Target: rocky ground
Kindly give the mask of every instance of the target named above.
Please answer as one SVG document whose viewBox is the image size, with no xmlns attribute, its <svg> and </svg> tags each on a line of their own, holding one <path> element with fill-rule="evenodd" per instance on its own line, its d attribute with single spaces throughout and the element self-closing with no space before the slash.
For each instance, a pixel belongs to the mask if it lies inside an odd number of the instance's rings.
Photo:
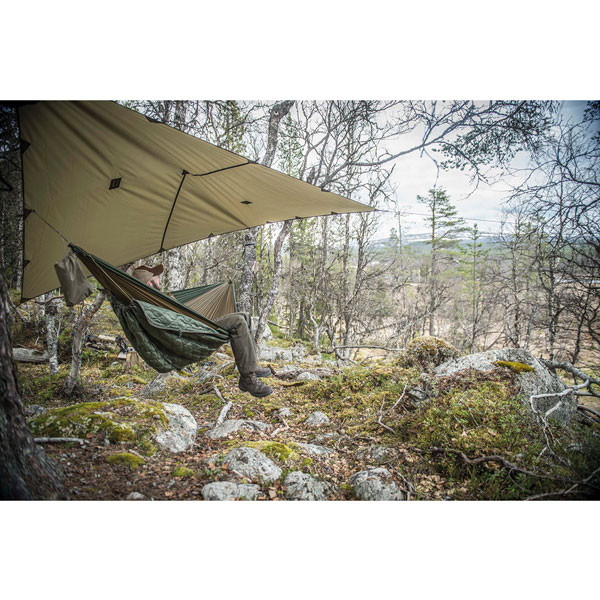
<svg viewBox="0 0 600 600">
<path fill-rule="evenodd" d="M 150 385 L 156 373 L 142 365 L 127 369 L 112 351 L 86 350 L 82 372 L 82 385 L 76 397 L 62 399 L 57 391 L 68 370 L 65 363 L 56 376 L 47 375 L 47 365 L 19 364 L 20 387 L 31 427 L 37 437 L 72 438 L 81 441 L 41 443 L 59 466 L 72 499 L 199 500 L 417 500 L 560 498 L 596 498 L 599 490 L 600 430 L 598 424 L 576 410 L 577 399 L 566 393 L 550 419 L 543 418 L 557 404 L 546 399 L 532 412 L 528 397 L 542 389 L 563 390 L 565 386 L 525 352 L 459 357 L 454 348 L 435 338 L 419 338 L 403 353 L 340 370 L 336 363 L 308 353 L 303 345 L 272 341 L 262 349 L 261 363 L 272 365 L 274 373 L 267 381 L 275 393 L 261 400 L 239 391 L 231 353 L 216 353 L 210 360 Z"/>
</svg>

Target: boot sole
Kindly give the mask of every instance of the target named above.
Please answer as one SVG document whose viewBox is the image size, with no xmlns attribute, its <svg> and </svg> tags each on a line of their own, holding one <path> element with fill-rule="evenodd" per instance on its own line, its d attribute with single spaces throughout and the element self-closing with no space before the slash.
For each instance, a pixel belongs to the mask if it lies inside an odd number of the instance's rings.
<svg viewBox="0 0 600 600">
<path fill-rule="evenodd" d="M 241 385 L 238 385 L 238 387 L 241 391 L 249 393 L 255 397 L 261 398 L 270 395 L 273 391 L 272 389 L 269 391 L 265 393 L 254 393 L 249 390 Z"/>
</svg>

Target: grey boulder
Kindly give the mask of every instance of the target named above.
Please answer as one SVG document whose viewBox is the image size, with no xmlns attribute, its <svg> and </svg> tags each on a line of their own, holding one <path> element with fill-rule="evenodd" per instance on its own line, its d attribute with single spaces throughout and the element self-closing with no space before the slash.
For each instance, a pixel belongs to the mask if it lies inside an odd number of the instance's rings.
<svg viewBox="0 0 600 600">
<path fill-rule="evenodd" d="M 362 460 L 367 460 L 374 464 L 378 465 L 387 463 L 398 458 L 398 451 L 394 448 L 372 444 L 368 447 L 362 448 L 356 452 L 356 457 Z"/>
<path fill-rule="evenodd" d="M 228 470 L 233 472 L 239 476 L 252 480 L 256 479 L 265 483 L 269 483 L 280 478 L 282 474 L 282 470 L 271 460 L 267 456 L 255 449 L 247 447 L 240 447 L 229 452 L 220 462 L 228 465 Z"/>
<path fill-rule="evenodd" d="M 400 501 L 406 499 L 404 494 L 392 479 L 391 475 L 387 469 L 380 467 L 366 470 L 355 473 L 350 479 L 356 498 L 363 501 Z"/>
<path fill-rule="evenodd" d="M 329 423 L 330 421 L 329 417 L 324 413 L 320 411 L 315 411 L 306 419 L 305 424 L 309 426 L 319 426 L 324 425 Z"/>
<path fill-rule="evenodd" d="M 180 405 L 168 403 L 163 403 L 163 407 L 168 418 L 169 422 L 167 428 L 158 432 L 155 436 L 156 442 L 161 446 L 174 453 L 185 452 L 192 446 L 195 441 L 198 427 L 195 419 L 187 409 Z"/>
<path fill-rule="evenodd" d="M 285 478 L 284 483 L 286 490 L 286 496 L 288 500 L 309 501 L 320 501 L 325 500 L 328 490 L 328 486 L 324 483 L 319 481 L 309 474 L 306 474 L 299 471 L 291 471 Z"/>
<path fill-rule="evenodd" d="M 291 350 L 278 347 L 269 346 L 265 346 L 259 350 L 259 355 L 258 357 L 260 361 L 270 362 L 273 361 L 291 361 L 293 357 Z"/>
<path fill-rule="evenodd" d="M 309 454 L 318 456 L 322 456 L 330 454 L 334 452 L 334 450 L 320 445 L 308 443 L 296 442 L 295 445 Z"/>
<path fill-rule="evenodd" d="M 225 501 L 241 499 L 250 500 L 256 500 L 259 493 L 259 486 L 255 484 L 244 484 L 232 482 L 212 482 L 205 485 L 202 489 L 201 493 L 205 501 Z"/>
<path fill-rule="evenodd" d="M 300 381 L 318 381 L 320 380 L 319 376 L 309 371 L 304 371 L 297 376 L 297 380 Z"/>
<path fill-rule="evenodd" d="M 551 395 L 566 391 L 566 387 L 562 381 L 548 370 L 537 358 L 526 349 L 506 348 L 468 355 L 457 359 L 446 362 L 437 367 L 434 372 L 436 376 L 448 376 L 469 369 L 473 369 L 484 372 L 498 368 L 497 361 L 520 363 L 532 367 L 534 371 L 527 371 L 515 372 L 515 379 L 518 393 L 523 396 L 523 403 L 528 407 L 545 418 L 549 417 L 562 424 L 568 424 L 577 410 L 577 399 L 573 393 L 569 392 L 562 396 Z M 543 396 L 530 400 L 531 396 Z"/>
</svg>

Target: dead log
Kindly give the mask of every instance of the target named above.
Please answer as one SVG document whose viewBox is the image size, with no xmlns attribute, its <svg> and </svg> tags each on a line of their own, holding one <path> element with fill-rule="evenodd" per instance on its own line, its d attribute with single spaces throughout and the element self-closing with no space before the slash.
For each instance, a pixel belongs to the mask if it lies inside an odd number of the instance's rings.
<svg viewBox="0 0 600 600">
<path fill-rule="evenodd" d="M 34 349 L 22 348 L 12 348 L 14 361 L 20 362 L 37 363 L 41 363 L 48 362 L 49 358 L 49 355 L 47 351 L 42 352 Z"/>
</svg>

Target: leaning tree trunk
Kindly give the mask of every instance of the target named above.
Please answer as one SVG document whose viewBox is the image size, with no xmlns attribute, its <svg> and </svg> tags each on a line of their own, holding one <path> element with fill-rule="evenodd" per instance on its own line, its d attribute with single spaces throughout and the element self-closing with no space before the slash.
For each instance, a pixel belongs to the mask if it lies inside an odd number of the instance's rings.
<svg viewBox="0 0 600 600">
<path fill-rule="evenodd" d="M 43 451 L 36 445 L 30 432 L 27 427 L 19 392 L 8 324 L 9 310 L 7 299 L 8 295 L 2 273 L 0 271 L 0 499 L 7 500 L 54 499 L 66 499 L 67 493 L 60 481 L 53 464 Z"/>
<path fill-rule="evenodd" d="M 246 231 L 244 237 L 243 266 L 241 277 L 239 295 L 237 302 L 239 310 L 243 312 L 251 312 L 252 300 L 252 287 L 256 257 L 256 243 L 258 227 L 253 227 Z M 277 147 L 278 141 L 279 125 L 281 121 L 290 111 L 295 101 L 284 101 L 274 105 L 271 109 L 269 118 L 267 148 L 262 164 L 269 167 L 272 165 Z"/>
<path fill-rule="evenodd" d="M 64 382 L 60 392 L 63 395 L 68 396 L 72 394 L 79 376 L 81 365 L 83 344 L 86 337 L 89 325 L 92 319 L 100 308 L 105 298 L 105 291 L 99 291 L 97 296 L 93 303 L 84 307 L 81 313 L 74 322 L 72 329 L 72 359 L 70 372 Z"/>
</svg>

